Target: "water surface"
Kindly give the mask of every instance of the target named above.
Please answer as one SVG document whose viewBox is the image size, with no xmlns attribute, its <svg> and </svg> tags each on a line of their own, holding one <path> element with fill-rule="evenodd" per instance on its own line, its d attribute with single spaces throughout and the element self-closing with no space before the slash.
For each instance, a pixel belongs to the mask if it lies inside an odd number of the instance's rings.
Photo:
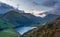
<svg viewBox="0 0 60 37">
<path fill-rule="evenodd" d="M 14 29 L 22 35 L 26 32 L 35 28 L 37 27 L 21 27 Z"/>
</svg>

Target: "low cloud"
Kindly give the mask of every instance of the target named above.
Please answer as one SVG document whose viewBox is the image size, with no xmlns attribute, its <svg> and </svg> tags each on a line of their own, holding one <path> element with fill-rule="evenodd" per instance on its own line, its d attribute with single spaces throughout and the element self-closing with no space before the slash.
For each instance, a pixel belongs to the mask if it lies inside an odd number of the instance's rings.
<svg viewBox="0 0 60 37">
<path fill-rule="evenodd" d="M 56 0 L 47 0 L 42 3 L 45 7 L 46 6 L 51 7 L 55 5 L 57 2 Z"/>
<path fill-rule="evenodd" d="M 45 6 L 54 8 L 48 13 L 50 13 L 60 15 L 60 0 L 46 0 L 43 4 Z"/>
</svg>

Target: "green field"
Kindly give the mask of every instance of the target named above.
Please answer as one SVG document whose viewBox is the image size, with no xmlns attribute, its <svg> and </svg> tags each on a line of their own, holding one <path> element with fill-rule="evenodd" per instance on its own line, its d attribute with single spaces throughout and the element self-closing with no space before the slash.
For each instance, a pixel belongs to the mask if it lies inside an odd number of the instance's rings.
<svg viewBox="0 0 60 37">
<path fill-rule="evenodd" d="M 11 29 L 5 29 L 7 30 L 0 31 L 0 37 L 20 37 L 20 35 L 18 33 Z"/>
</svg>

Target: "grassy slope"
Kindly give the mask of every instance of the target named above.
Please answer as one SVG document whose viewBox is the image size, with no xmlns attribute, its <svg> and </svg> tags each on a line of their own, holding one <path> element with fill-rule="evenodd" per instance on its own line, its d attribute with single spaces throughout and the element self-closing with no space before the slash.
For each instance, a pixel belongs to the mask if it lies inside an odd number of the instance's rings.
<svg viewBox="0 0 60 37">
<path fill-rule="evenodd" d="M 28 32 L 21 36 L 26 37 L 60 37 L 59 33 L 60 35 L 60 16 L 58 19 L 52 22 L 48 23 L 47 22 L 44 26 L 40 27 L 36 27 L 38 28 L 32 30 Z"/>
<path fill-rule="evenodd" d="M 7 21 L 4 21 L 7 19 L 4 19 L 0 18 L 0 37 L 20 37 L 20 34 L 18 32 L 14 31 L 14 29 L 12 28 L 16 27 L 16 26 L 12 24 Z"/>
<path fill-rule="evenodd" d="M 18 33 L 11 29 L 5 29 L 7 30 L 0 31 L 0 37 L 20 37 L 20 35 Z"/>
<path fill-rule="evenodd" d="M 16 27 L 15 26 L 7 22 L 6 22 L 2 19 L 0 19 L 0 29 L 12 28 Z"/>
<path fill-rule="evenodd" d="M 9 23 L 4 21 L 5 20 L 0 19 L 0 37 L 20 37 L 20 34 L 13 30 L 15 29 L 12 29 L 16 26 Z"/>
</svg>

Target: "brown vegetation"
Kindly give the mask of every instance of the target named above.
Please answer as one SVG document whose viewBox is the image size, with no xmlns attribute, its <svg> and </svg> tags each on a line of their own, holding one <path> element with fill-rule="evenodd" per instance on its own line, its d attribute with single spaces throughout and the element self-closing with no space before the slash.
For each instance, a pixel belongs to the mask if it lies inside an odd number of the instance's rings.
<svg viewBox="0 0 60 37">
<path fill-rule="evenodd" d="M 24 34 L 23 37 L 60 37 L 60 16 L 58 19 L 52 22 L 46 23 L 44 26 L 40 27 L 42 26 L 35 28 L 37 29 L 34 29 Z"/>
</svg>

